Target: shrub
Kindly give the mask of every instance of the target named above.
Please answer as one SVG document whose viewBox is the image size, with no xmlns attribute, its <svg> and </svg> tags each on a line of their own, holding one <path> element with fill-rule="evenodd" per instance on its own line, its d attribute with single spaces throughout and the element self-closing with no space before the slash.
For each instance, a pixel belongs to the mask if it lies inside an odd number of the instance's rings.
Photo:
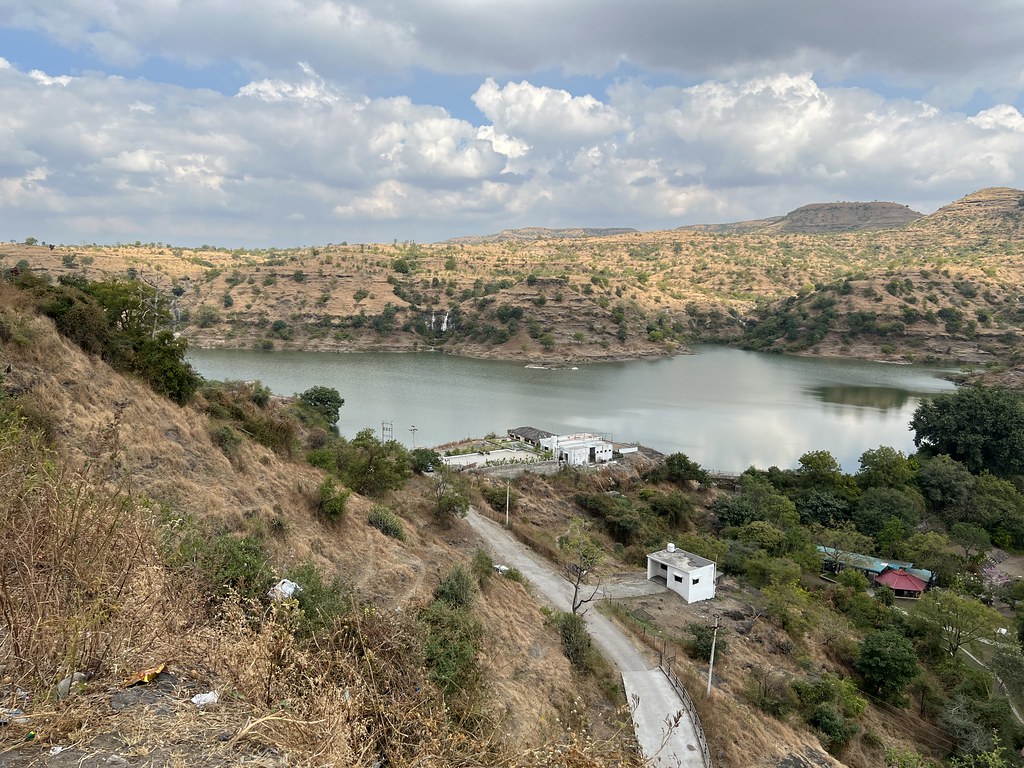
<svg viewBox="0 0 1024 768">
<path fill-rule="evenodd" d="M 374 505 L 368 517 L 368 523 L 379 530 L 386 535 L 403 542 L 407 539 L 406 538 L 401 520 L 393 511 L 382 505 Z"/>
<path fill-rule="evenodd" d="M 456 565 L 434 590 L 434 600 L 445 602 L 458 609 L 468 609 L 471 605 L 475 596 L 476 588 L 473 580 L 469 573 L 460 565 Z"/>
<path fill-rule="evenodd" d="M 521 571 L 517 568 L 513 567 L 506 571 L 504 575 L 506 579 L 525 585 L 527 581 Z"/>
<path fill-rule="evenodd" d="M 476 578 L 480 586 L 484 586 L 493 574 L 494 570 L 494 561 L 488 552 L 482 548 L 478 548 L 474 554 L 472 565 L 473 574 Z"/>
<path fill-rule="evenodd" d="M 686 643 L 686 652 L 692 658 L 706 661 L 710 660 L 712 644 L 714 641 L 716 658 L 725 655 L 728 651 L 728 642 L 724 636 L 727 630 L 720 627 L 717 640 L 714 640 L 714 628 L 708 625 L 697 623 L 688 623 L 686 628 L 693 638 Z"/>
<path fill-rule="evenodd" d="M 235 458 L 238 454 L 238 450 L 242 442 L 242 438 L 228 425 L 223 425 L 211 431 L 211 438 L 216 445 L 221 449 L 224 454 L 230 458 Z"/>
<path fill-rule="evenodd" d="M 481 486 L 480 490 L 484 499 L 490 507 L 496 511 L 504 512 L 506 507 L 506 497 L 510 511 L 516 511 L 519 496 L 518 492 L 509 486 L 503 485 L 489 485 Z"/>
<path fill-rule="evenodd" d="M 298 395 L 297 400 L 301 406 L 311 411 L 330 425 L 334 425 L 338 422 L 340 408 L 344 405 L 344 400 L 335 388 L 318 385 L 311 387 Z"/>
<path fill-rule="evenodd" d="M 348 498 L 351 492 L 346 489 L 337 489 L 333 478 L 327 477 L 319 486 L 316 495 L 316 511 L 319 516 L 331 522 L 339 521 L 344 518 Z"/>
<path fill-rule="evenodd" d="M 288 569 L 285 573 L 285 577 L 299 585 L 300 589 L 294 596 L 302 613 L 297 628 L 298 635 L 309 636 L 319 631 L 330 628 L 338 618 L 347 613 L 351 606 L 351 596 L 343 587 L 340 577 L 336 576 L 328 582 L 324 580 L 324 576 L 312 561 L 307 560 Z"/>
<path fill-rule="evenodd" d="M 578 614 L 565 612 L 559 614 L 557 618 L 559 632 L 562 642 L 563 651 L 574 668 L 582 672 L 593 671 L 594 665 L 592 641 L 583 618 Z"/>
<path fill-rule="evenodd" d="M 427 628 L 427 636 L 424 646 L 424 653 L 431 680 L 447 694 L 463 693 L 476 687 L 482 681 L 482 673 L 476 660 L 484 633 L 482 625 L 472 616 L 443 600 L 439 600 L 430 604 L 420 616 Z"/>
</svg>

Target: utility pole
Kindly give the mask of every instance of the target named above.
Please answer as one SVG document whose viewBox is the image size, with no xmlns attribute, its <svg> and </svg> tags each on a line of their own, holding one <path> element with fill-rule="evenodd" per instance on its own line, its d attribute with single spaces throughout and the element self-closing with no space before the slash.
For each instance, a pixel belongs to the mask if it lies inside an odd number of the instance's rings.
<svg viewBox="0 0 1024 768">
<path fill-rule="evenodd" d="M 409 430 L 412 434 L 412 447 L 415 451 L 416 445 L 416 433 L 418 429 L 415 425 L 411 425 Z"/>
<path fill-rule="evenodd" d="M 508 528 L 509 526 L 509 519 L 510 497 L 510 479 L 507 478 L 506 483 L 506 516 L 505 527 Z"/>
<path fill-rule="evenodd" d="M 710 656 L 707 685 L 706 696 L 710 696 L 712 684 L 713 669 L 717 636 L 720 625 L 720 614 L 714 613 L 715 624 L 713 630 L 713 637 Z"/>
</svg>

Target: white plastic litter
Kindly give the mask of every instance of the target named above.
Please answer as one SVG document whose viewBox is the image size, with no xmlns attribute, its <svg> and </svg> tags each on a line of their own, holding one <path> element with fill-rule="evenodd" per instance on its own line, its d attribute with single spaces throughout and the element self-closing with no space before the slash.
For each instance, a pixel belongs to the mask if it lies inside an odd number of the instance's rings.
<svg viewBox="0 0 1024 768">
<path fill-rule="evenodd" d="M 301 586 L 290 580 L 286 579 L 282 579 L 268 592 L 268 596 L 275 601 L 281 601 L 292 597 L 297 593 L 302 591 Z"/>
<path fill-rule="evenodd" d="M 207 705 L 216 703 L 219 701 L 219 697 L 216 691 L 213 691 L 194 695 L 190 700 L 197 708 L 201 709 Z"/>
</svg>

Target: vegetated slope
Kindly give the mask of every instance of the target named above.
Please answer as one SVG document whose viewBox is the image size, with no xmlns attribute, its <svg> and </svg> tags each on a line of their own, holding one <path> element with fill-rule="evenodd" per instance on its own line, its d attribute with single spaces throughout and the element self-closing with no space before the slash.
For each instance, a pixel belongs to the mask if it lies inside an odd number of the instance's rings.
<svg viewBox="0 0 1024 768">
<path fill-rule="evenodd" d="M 468 244 L 336 244 L 289 250 L 182 249 L 160 244 L 106 247 L 0 245 L 0 269 L 22 264 L 52 274 L 94 278 L 133 270 L 176 297 L 177 330 L 197 345 L 345 351 L 439 349 L 458 354 L 556 364 L 674 354 L 696 341 L 735 342 L 813 354 L 838 354 L 891 359 L 942 359 L 949 362 L 1017 365 L 1007 356 L 1014 346 L 997 340 L 1020 329 L 1013 307 L 1024 279 L 1024 246 L 1019 236 L 1021 191 L 983 190 L 902 227 L 812 234 L 784 231 L 781 218 L 757 231 L 731 234 L 692 230 Z M 837 318 L 823 334 L 794 332 L 788 317 L 794 302 L 814 304 L 817 291 L 846 280 L 865 291 L 870 287 L 884 298 L 834 307 Z M 904 320 L 884 296 L 893 280 L 913 282 L 918 311 L 965 315 L 952 332 L 943 322 Z M 854 203 L 799 209 L 822 226 L 836 227 L 840 210 L 849 222 L 856 218 Z M 914 214 L 894 204 L 863 204 L 885 216 Z M 884 334 L 846 332 L 871 324 L 889 328 Z M 977 290 L 971 297 L 952 285 L 971 283 Z M 760 330 L 755 340 L 744 335 L 755 322 Z M 766 332 L 776 315 L 781 333 Z M 913 296 L 900 298 L 913 309 Z"/>
<path fill-rule="evenodd" d="M 558 722 L 581 724 L 567 712 L 578 707 L 599 722 L 609 707 L 592 682 L 576 679 L 553 631 L 521 584 L 498 578 L 488 579 L 472 610 L 487 638 L 477 660 L 484 682 L 470 708 L 452 701 L 447 706 L 471 722 L 449 723 L 438 690 L 426 677 L 420 613 L 453 563 L 468 563 L 474 550 L 460 529 L 439 527 L 426 513 L 422 480 L 384 500 L 405 526 L 405 540 L 390 538 L 366 522 L 374 502 L 352 494 L 343 521 L 329 525 L 313 513 L 323 473 L 284 447 L 274 452 L 247 437 L 229 446 L 217 439 L 223 428 L 203 412 L 204 399 L 182 409 L 70 344 L 32 310 L 25 294 L 0 283 L 0 370 L 10 367 L 0 378 L 0 469 L 4 474 L 4 564 L 4 613 L 0 620 L 0 699 L 27 711 L 32 719 L 0 730 L 0 747 L 21 743 L 30 727 L 38 734 L 23 757 L 29 761 L 54 745 L 73 745 L 103 756 L 112 750 L 141 764 L 233 764 L 243 756 L 261 753 L 274 764 L 377 764 L 382 756 L 397 764 L 450 765 L 473 756 L 542 765 L 570 735 Z M 259 592 L 259 579 L 295 574 L 343 585 L 339 598 L 356 604 L 335 635 L 321 635 L 313 647 L 293 633 L 295 616 L 261 607 L 263 620 L 243 605 L 208 614 L 206 606 L 221 585 L 202 569 L 227 553 L 220 576 Z M 83 693 L 54 708 L 47 702 L 57 681 L 77 668 L 93 675 Z M 136 671 L 170 661 L 162 686 L 124 691 L 121 683 Z M 85 572 L 70 558 L 86 536 L 64 538 L 77 524 L 98 535 Z M 93 582 L 63 609 L 57 598 L 98 569 L 97 562 L 110 563 L 111 579 Z M 222 701 L 205 724 L 187 697 L 210 688 L 220 690 Z M 631 741 L 614 723 L 597 727 L 619 754 Z M 12 631 L 19 611 L 30 608 L 40 596 L 41 622 Z M 48 436 L 56 454 L 49 457 L 31 436 L 36 429 Z M 314 606 L 330 599 L 322 588 L 306 580 Z M 31 592 L 53 573 L 46 595 Z M 265 406 L 269 418 L 284 406 L 272 401 Z M 595 761 L 602 750 L 580 746 Z"/>
<path fill-rule="evenodd" d="M 842 202 L 809 204 L 796 209 L 785 215 L 757 220 L 711 225 L 696 225 L 679 229 L 692 229 L 723 234 L 745 234 L 759 232 L 772 232 L 818 234 L 899 228 L 922 217 L 920 213 L 912 210 L 907 206 L 894 202 Z"/>
<path fill-rule="evenodd" d="M 987 364 L 988 378 L 1016 388 L 1022 386 L 1019 336 L 1024 320 L 1024 270 L 1019 234 L 1024 194 L 1020 190 L 993 189 L 977 192 L 911 224 L 906 231 L 907 240 L 884 270 L 851 270 L 839 281 L 819 282 L 782 301 L 766 305 L 747 327 L 743 341 L 749 348 L 921 362 L 964 361 Z M 891 248 L 892 239 L 868 242 L 873 249 Z"/>
<path fill-rule="evenodd" d="M 493 235 L 469 236 L 463 236 L 452 238 L 444 242 L 456 244 L 474 245 L 512 241 L 529 241 L 574 238 L 602 237 L 634 233 L 638 231 L 633 228 L 559 228 L 527 227 L 515 229 L 507 229 Z"/>
<path fill-rule="evenodd" d="M 799 606 L 775 595 L 772 583 L 756 588 L 748 581 L 729 574 L 719 584 L 715 601 L 688 605 L 671 592 L 613 599 L 605 610 L 629 632 L 669 658 L 693 695 L 717 768 L 790 768 L 794 766 L 850 766 L 870 768 L 884 763 L 887 748 L 936 754 L 935 745 L 948 749 L 953 740 L 911 709 L 896 708 L 874 699 L 858 717 L 857 735 L 835 757 L 827 752 L 828 739 L 814 728 L 763 703 L 777 696 L 784 701 L 789 685 L 812 685 L 831 676 L 845 681 L 852 692 L 851 665 L 865 632 L 832 607 L 826 582 L 811 578 L 805 583 L 820 591 Z M 647 475 L 652 466 L 622 464 L 593 473 L 566 472 L 553 478 L 524 475 L 517 480 L 511 527 L 517 536 L 554 560 L 564 559 L 557 542 L 577 517 L 589 521 L 588 535 L 607 553 L 597 569 L 607 592 L 612 593 L 621 579 L 644 572 L 646 554 L 670 540 L 693 552 L 704 546 L 719 547 L 713 556 L 733 571 L 763 560 L 764 554 L 749 550 L 744 557 L 723 559 L 728 547 L 707 534 L 720 527 L 711 511 L 717 499 L 730 497 L 727 492 L 690 483 L 679 486 Z M 719 638 L 727 649 L 716 658 L 714 695 L 705 699 L 707 661 L 688 658 L 693 626 L 708 627 L 715 623 L 716 614 L 723 627 Z M 804 616 L 787 630 L 780 627 L 778 608 Z M 494 515 L 503 519 L 504 493 L 499 493 Z M 801 568 L 788 560 L 798 575 Z"/>
</svg>

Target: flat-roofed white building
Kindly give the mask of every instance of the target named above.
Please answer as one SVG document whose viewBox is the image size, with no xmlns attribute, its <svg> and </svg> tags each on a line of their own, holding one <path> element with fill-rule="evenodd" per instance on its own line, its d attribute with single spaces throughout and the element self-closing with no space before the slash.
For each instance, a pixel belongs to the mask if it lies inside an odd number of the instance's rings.
<svg viewBox="0 0 1024 768">
<path fill-rule="evenodd" d="M 600 436 L 588 433 L 577 433 L 568 435 L 553 435 L 543 438 L 539 441 L 541 447 L 552 452 L 554 458 L 571 466 L 605 463 L 612 460 L 613 444 Z"/>
<path fill-rule="evenodd" d="M 714 562 L 695 554 L 678 549 L 670 542 L 665 549 L 648 555 L 647 580 L 663 581 L 669 589 L 679 594 L 688 603 L 692 603 L 715 598 L 716 567 Z"/>
</svg>

